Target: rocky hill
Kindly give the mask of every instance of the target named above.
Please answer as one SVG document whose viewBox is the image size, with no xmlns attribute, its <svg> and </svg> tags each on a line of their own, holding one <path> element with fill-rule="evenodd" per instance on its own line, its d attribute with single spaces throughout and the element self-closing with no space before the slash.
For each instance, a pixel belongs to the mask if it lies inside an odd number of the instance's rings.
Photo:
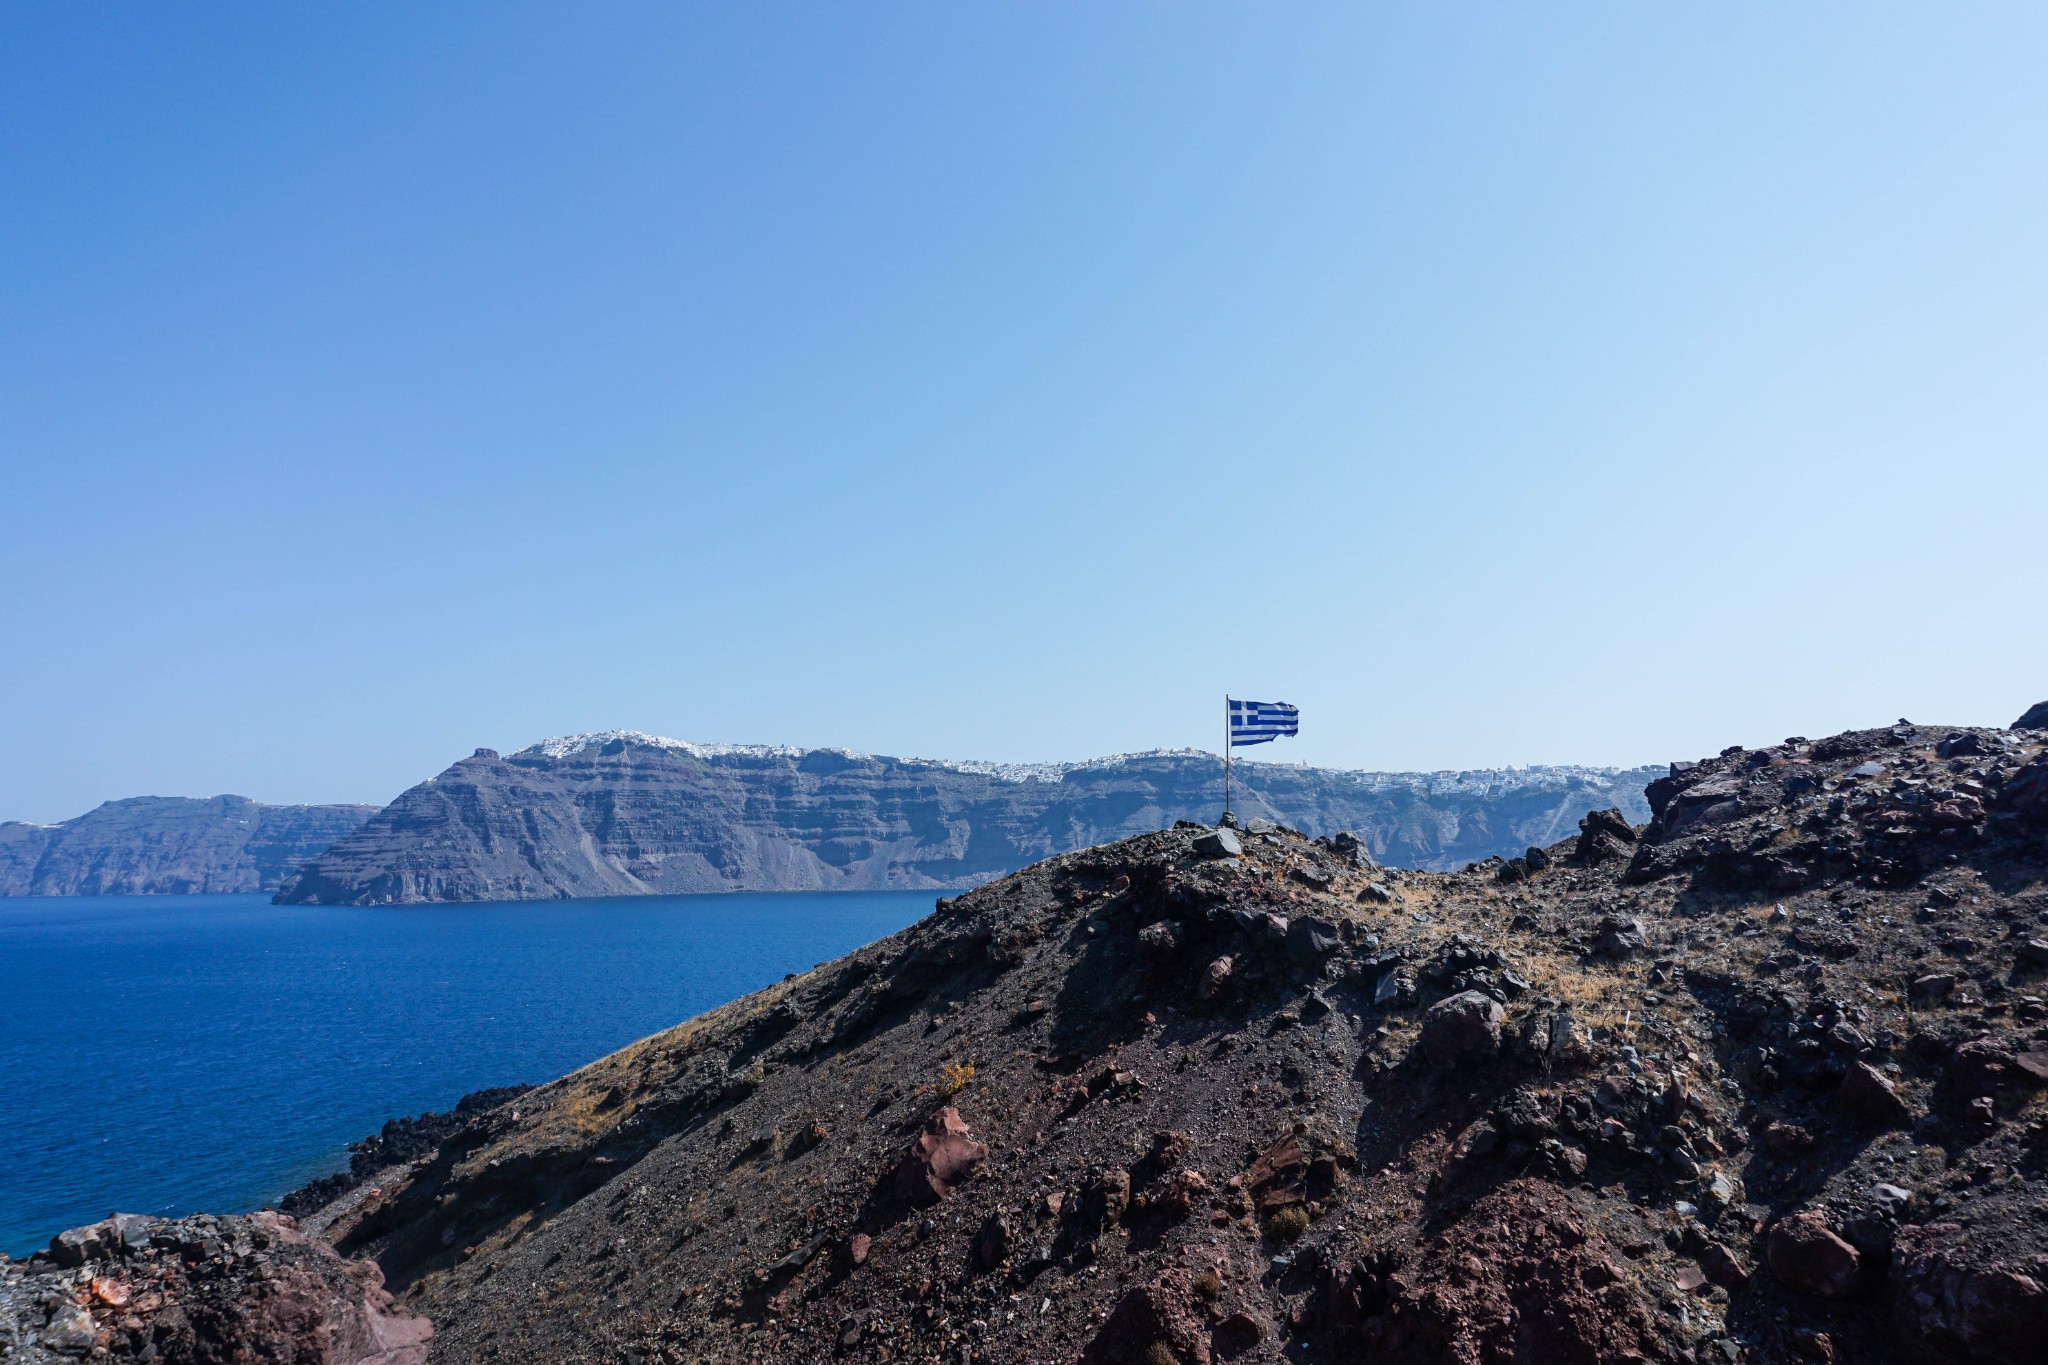
<svg viewBox="0 0 2048 1365">
<path fill-rule="evenodd" d="M 1647 825 L 1596 810 L 1571 838 L 1451 874 L 1383 869 L 1354 837 L 1182 826 L 1052 858 L 953 899 L 904 932 L 628 1047 L 556 1082 L 399 1131 L 349 1176 L 300 1201 L 300 1224 L 398 1297 L 374 1311 L 449 1365 L 886 1361 L 1130 1365 L 1369 1360 L 1405 1365 L 1577 1365 L 1586 1361 L 2040 1363 L 2048 1322 L 2048 732 L 1899 726 L 1679 763 L 1650 787 Z M 192 1320 L 185 1304 L 113 1250 L 118 1220 L 63 1237 L 0 1284 L 25 1361 L 53 1329 L 119 1358 L 242 1359 L 149 1352 Z M 227 1261 L 212 1321 L 246 1322 L 276 1273 L 255 1256 Z M 280 1331 L 360 1318 L 359 1301 L 331 1293 Z M 401 1358 L 364 1348 L 320 1357 L 342 1365 Z"/>
<path fill-rule="evenodd" d="M 107 802 L 89 813 L 54 825 L 0 822 L 0 896 L 273 892 L 289 873 L 362 825 L 377 809 L 366 805 L 266 805 L 231 794 L 207 799 L 144 797 Z"/>
<path fill-rule="evenodd" d="M 744 890 L 951 888 L 975 885 L 1047 856 L 1163 827 L 1180 818 L 1214 818 L 1223 801 L 1220 759 L 1194 751 L 1156 752 L 1060 766 L 946 763 L 794 748 L 700 745 L 623 732 L 548 741 L 505 757 L 484 749 L 406 793 L 283 883 L 279 901 L 353 904 Z M 1589 809 L 1618 806 L 1636 820 L 1647 817 L 1641 788 L 1663 769 L 1540 768 L 1468 773 L 1387 774 L 1239 762 L 1236 807 L 1243 816 L 1270 819 L 1314 833 L 1353 830 L 1375 858 L 1394 865 L 1445 868 L 1555 840 Z"/>
</svg>

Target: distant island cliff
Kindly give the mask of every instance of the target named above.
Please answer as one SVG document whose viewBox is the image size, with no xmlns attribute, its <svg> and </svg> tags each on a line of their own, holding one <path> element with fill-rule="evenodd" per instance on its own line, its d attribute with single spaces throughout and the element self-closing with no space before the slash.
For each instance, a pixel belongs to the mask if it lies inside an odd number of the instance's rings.
<svg viewBox="0 0 2048 1365">
<path fill-rule="evenodd" d="M 1222 805 L 1222 765 L 1218 756 L 1196 751 L 1158 751 L 1069 764 L 1013 765 L 900 759 L 829 749 L 694 744 L 630 731 L 552 739 L 504 757 L 485 748 L 408 791 L 282 882 L 279 903 L 378 904 L 744 890 L 954 888 L 980 884 L 1044 857 L 1170 826 L 1177 819 L 1213 820 Z M 1236 805 L 1241 818 L 1263 817 L 1315 834 L 1352 830 L 1383 863 L 1439 870 L 1556 841 L 1592 808 L 1619 807 L 1633 822 L 1648 818 L 1642 788 L 1665 769 L 1529 768 L 1497 771 L 1389 774 L 1239 762 Z"/>
<path fill-rule="evenodd" d="M 51 825 L 0 821 L 0 897 L 263 892 L 276 890 L 287 874 L 363 824 L 378 808 L 368 805 L 266 805 L 241 796 L 225 795 L 209 798 L 141 797 L 110 801 L 79 817 Z"/>
</svg>

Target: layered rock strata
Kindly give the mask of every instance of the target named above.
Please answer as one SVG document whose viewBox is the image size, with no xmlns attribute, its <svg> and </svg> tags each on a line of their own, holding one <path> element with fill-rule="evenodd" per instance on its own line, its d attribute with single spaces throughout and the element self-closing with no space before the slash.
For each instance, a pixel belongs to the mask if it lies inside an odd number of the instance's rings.
<svg viewBox="0 0 2048 1365">
<path fill-rule="evenodd" d="M 739 890 L 958 888 L 987 881 L 1043 857 L 1163 827 L 1180 818 L 1214 818 L 1223 801 L 1222 765 L 1214 756 L 1190 752 L 1135 755 L 1092 763 L 1026 767 L 928 762 L 819 750 L 695 745 L 632 733 L 549 741 L 506 757 L 484 749 L 409 791 L 283 883 L 279 901 L 343 904 L 491 900 Z M 1371 857 L 1397 865 L 1447 867 L 1555 841 L 1589 809 L 1618 806 L 1637 821 L 1647 817 L 1641 787 L 1661 771 L 1560 768 L 1455 774 L 1373 774 L 1240 762 L 1235 805 L 1243 817 L 1273 819 L 1315 833 L 1354 830 Z"/>
<path fill-rule="evenodd" d="M 366 805 L 265 805 L 237 795 L 206 798 L 141 797 L 107 802 L 87 814 L 53 825 L 0 822 L 0 896 L 55 896 L 274 892 L 287 875 L 362 825 L 378 808 Z"/>
</svg>

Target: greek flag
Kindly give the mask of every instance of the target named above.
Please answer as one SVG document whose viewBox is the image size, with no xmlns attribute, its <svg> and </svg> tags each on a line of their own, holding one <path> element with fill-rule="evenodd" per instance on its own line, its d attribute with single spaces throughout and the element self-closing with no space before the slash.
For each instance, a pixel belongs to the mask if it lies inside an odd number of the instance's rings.
<svg viewBox="0 0 2048 1365">
<path fill-rule="evenodd" d="M 1229 699 L 1228 704 L 1228 732 L 1230 744 L 1235 747 L 1269 742 L 1279 737 L 1298 735 L 1298 707 L 1284 703 L 1269 703 Z"/>
</svg>

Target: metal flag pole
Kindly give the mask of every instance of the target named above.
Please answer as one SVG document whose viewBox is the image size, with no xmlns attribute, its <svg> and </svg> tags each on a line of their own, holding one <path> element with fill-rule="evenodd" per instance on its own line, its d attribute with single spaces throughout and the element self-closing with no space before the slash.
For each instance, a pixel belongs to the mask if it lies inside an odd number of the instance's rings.
<svg viewBox="0 0 2048 1365">
<path fill-rule="evenodd" d="M 1226 693 L 1225 718 L 1225 802 L 1223 824 L 1231 823 L 1231 744 L 1230 699 Z"/>
</svg>

